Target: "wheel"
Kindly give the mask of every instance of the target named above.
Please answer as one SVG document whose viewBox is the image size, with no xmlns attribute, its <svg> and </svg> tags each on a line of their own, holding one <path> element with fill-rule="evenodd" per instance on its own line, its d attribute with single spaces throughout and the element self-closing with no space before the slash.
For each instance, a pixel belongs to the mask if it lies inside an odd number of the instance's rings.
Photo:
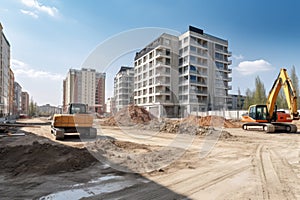
<svg viewBox="0 0 300 200">
<path fill-rule="evenodd" d="M 64 130 L 56 130 L 54 131 L 55 137 L 55 139 L 58 140 L 64 140 Z"/>
<path fill-rule="evenodd" d="M 267 133 L 274 133 L 275 131 L 275 126 L 271 124 L 268 124 L 264 126 L 264 131 Z"/>
<path fill-rule="evenodd" d="M 287 125 L 286 127 L 286 131 L 289 132 L 291 132 L 292 128 L 290 125 Z"/>
<path fill-rule="evenodd" d="M 247 125 L 245 124 L 241 126 L 243 127 L 242 128 L 243 130 L 247 130 Z"/>
</svg>

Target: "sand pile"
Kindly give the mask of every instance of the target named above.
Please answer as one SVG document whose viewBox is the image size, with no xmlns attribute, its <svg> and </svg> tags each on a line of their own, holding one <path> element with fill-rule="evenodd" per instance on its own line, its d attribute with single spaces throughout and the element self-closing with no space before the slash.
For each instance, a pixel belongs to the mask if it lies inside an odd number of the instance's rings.
<svg viewBox="0 0 300 200">
<path fill-rule="evenodd" d="M 130 106 L 125 107 L 118 112 L 113 116 L 102 122 L 102 125 L 109 126 L 130 126 L 138 124 L 148 124 L 151 120 L 155 118 L 154 116 L 150 114 L 147 110 L 142 107 L 137 106 L 133 105 L 128 105 Z"/>
<path fill-rule="evenodd" d="M 208 127 L 217 127 L 234 128 L 238 128 L 239 126 L 239 125 L 230 120 L 223 118 L 225 117 L 215 116 L 207 116 L 203 117 L 197 116 L 189 116 L 187 117 L 182 119 L 183 124 L 184 123 L 188 123 L 192 125 L 196 125 Z"/>
<path fill-rule="evenodd" d="M 86 168 L 93 164 L 97 161 L 88 151 L 87 149 L 81 149 L 60 145 L 54 145 L 47 143 L 42 144 L 36 141 L 31 144 L 33 145 L 28 145 L 8 146 L 0 148 L 0 172 L 8 172 L 14 176 L 28 174 L 54 174 L 79 170 Z"/>
</svg>

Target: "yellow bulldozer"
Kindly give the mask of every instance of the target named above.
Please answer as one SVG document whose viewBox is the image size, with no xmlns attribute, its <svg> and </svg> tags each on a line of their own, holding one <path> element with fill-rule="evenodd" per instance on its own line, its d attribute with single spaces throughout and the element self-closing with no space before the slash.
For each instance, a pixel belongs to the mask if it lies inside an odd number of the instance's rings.
<svg viewBox="0 0 300 200">
<path fill-rule="evenodd" d="M 56 140 L 63 140 L 65 136 L 65 133 L 77 133 L 83 138 L 95 138 L 97 135 L 97 129 L 93 127 L 93 119 L 94 119 L 93 115 L 88 113 L 88 107 L 86 104 L 78 103 L 70 103 L 67 109 L 67 113 L 63 114 L 56 114 L 53 116 L 53 120 L 51 124 L 51 133 L 55 135 Z"/>
</svg>

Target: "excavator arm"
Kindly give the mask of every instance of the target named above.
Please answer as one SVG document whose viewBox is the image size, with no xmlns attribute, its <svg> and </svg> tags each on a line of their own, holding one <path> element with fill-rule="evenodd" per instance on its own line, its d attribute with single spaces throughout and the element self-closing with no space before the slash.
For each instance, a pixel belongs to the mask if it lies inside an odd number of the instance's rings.
<svg viewBox="0 0 300 200">
<path fill-rule="evenodd" d="M 290 111 L 290 115 L 293 120 L 298 120 L 299 118 L 299 114 L 297 110 L 297 99 L 296 92 L 289 77 L 288 76 L 286 69 L 281 69 L 279 74 L 272 87 L 269 93 L 267 100 L 267 108 L 269 112 L 269 119 L 273 119 L 275 114 L 274 110 L 275 110 L 277 96 L 281 88 L 283 88 L 287 103 Z"/>
</svg>

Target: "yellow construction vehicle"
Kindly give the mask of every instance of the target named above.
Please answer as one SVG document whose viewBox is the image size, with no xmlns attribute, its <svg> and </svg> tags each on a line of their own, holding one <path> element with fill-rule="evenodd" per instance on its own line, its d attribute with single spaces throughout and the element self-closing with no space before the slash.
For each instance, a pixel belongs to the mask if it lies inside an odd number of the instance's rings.
<svg viewBox="0 0 300 200">
<path fill-rule="evenodd" d="M 53 118 L 53 120 L 51 124 L 51 133 L 54 134 L 57 140 L 63 140 L 65 135 L 65 133 L 79 133 L 80 137 L 84 137 L 95 138 L 97 134 L 97 129 L 93 128 L 93 116 L 87 112 L 88 108 L 86 104 L 78 103 L 72 103 L 68 105 L 67 112 L 66 114 L 55 114 Z"/>
<path fill-rule="evenodd" d="M 267 100 L 266 105 L 251 105 L 249 108 L 248 113 L 242 116 L 242 122 L 247 122 L 242 125 L 243 130 L 248 130 L 254 128 L 262 128 L 265 132 L 269 133 L 278 131 L 293 132 L 297 132 L 297 126 L 293 124 L 287 123 L 285 122 L 292 122 L 292 120 L 299 120 L 299 114 L 297 110 L 297 98 L 295 89 L 294 89 L 291 81 L 288 76 L 286 69 L 281 69 L 279 74 L 272 87 L 269 93 Z M 277 111 L 276 100 L 281 88 L 283 88 L 286 99 L 290 113 L 286 113 L 282 111 Z"/>
</svg>

